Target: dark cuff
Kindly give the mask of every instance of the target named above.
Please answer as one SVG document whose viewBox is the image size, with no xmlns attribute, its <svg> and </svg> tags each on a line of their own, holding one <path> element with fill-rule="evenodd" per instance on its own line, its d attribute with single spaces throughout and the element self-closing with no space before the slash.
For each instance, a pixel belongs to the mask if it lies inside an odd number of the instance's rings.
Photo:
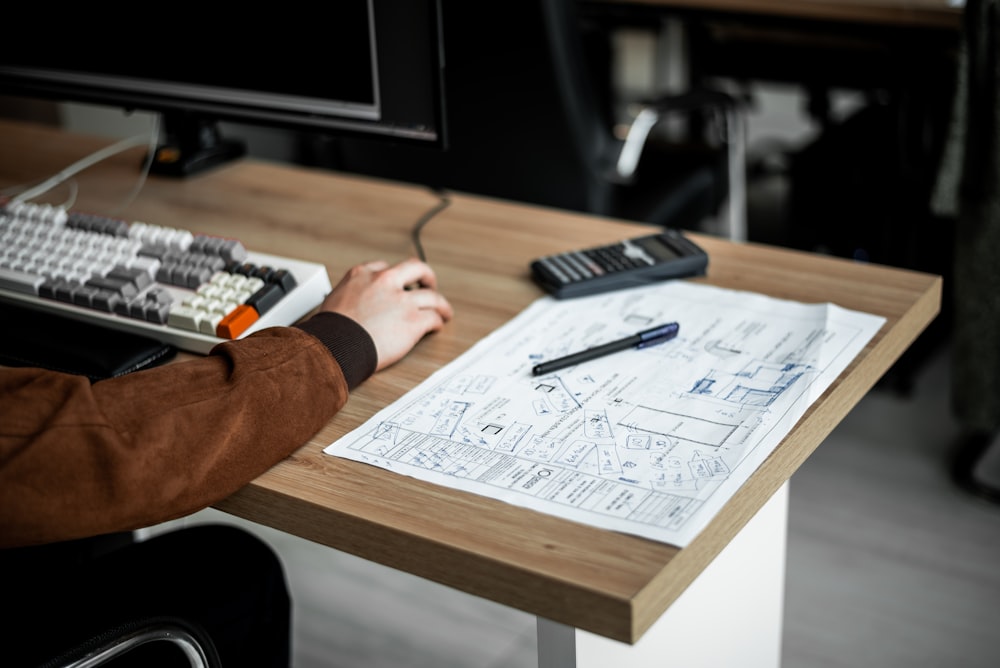
<svg viewBox="0 0 1000 668">
<path fill-rule="evenodd" d="M 377 367 L 377 352 L 370 334 L 359 324 L 347 316 L 334 312 L 322 311 L 296 326 L 317 338 L 326 346 L 343 371 L 349 389 L 353 389 L 373 374 Z"/>
</svg>

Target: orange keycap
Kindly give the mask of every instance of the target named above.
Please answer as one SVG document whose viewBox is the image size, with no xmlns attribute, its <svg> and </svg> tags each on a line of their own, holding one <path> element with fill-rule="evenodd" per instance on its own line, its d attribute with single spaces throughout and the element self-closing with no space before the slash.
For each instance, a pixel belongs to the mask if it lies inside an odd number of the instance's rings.
<svg viewBox="0 0 1000 668">
<path fill-rule="evenodd" d="M 219 323 L 216 333 L 219 338 L 235 339 L 239 336 L 259 318 L 257 311 L 250 306 L 244 305 L 240 305 L 223 318 Z"/>
</svg>

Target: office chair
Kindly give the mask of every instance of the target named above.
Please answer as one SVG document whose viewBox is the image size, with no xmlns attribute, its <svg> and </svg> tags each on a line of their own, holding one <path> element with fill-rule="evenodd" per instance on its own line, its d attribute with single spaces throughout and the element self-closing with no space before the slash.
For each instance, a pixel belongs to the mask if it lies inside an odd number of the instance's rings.
<svg viewBox="0 0 1000 668">
<path fill-rule="evenodd" d="M 702 89 L 659 97 L 643 105 L 625 139 L 616 138 L 611 92 L 609 35 L 606 26 L 582 20 L 574 0 L 522 0 L 500 4 L 485 13 L 479 5 L 458 0 L 442 0 L 446 66 L 444 89 L 447 147 L 444 151 L 361 139 L 305 137 L 302 143 L 301 162 L 333 169 L 459 191 L 673 227 L 695 229 L 725 207 L 729 237 L 744 238 L 743 157 L 744 146 L 742 111 L 735 100 L 721 92 Z M 676 140 L 665 147 L 651 141 L 654 127 L 673 115 L 698 117 L 697 125 L 719 130 L 718 142 Z"/>
<path fill-rule="evenodd" d="M 49 634 L 42 627 L 35 633 L 28 633 L 29 626 L 23 624 L 7 625 L 9 633 L 0 652 L 0 664 L 12 660 L 17 665 L 41 666 L 45 668 L 77 668 L 108 665 L 171 666 L 197 668 L 218 668 L 221 664 L 214 642 L 200 625 L 174 615 L 121 616 L 107 623 L 86 619 L 75 620 L 63 613 L 66 609 L 58 599 L 50 601 L 51 592 L 30 588 L 42 601 L 57 608 L 47 621 L 60 627 Z M 0 568 L 20 581 L 33 582 L 40 577 L 49 577 L 49 583 L 56 579 L 45 574 L 73 572 L 80 566 L 135 543 L 136 535 L 129 530 L 60 542 L 0 550 Z M 18 615 L 22 593 L 3 588 L 13 613 Z M 99 609 L 106 603 L 100 600 L 82 600 L 83 604 Z M 36 617 L 34 611 L 27 619 Z"/>
<path fill-rule="evenodd" d="M 83 639 L 72 647 L 60 649 L 58 655 L 42 664 L 40 668 L 86 668 L 104 665 L 150 643 L 163 643 L 177 649 L 173 656 L 178 660 L 174 665 L 195 668 L 220 668 L 221 664 L 213 643 L 206 633 L 198 626 L 177 618 L 167 617 L 158 617 L 132 620 L 111 627 L 95 635 Z"/>
</svg>

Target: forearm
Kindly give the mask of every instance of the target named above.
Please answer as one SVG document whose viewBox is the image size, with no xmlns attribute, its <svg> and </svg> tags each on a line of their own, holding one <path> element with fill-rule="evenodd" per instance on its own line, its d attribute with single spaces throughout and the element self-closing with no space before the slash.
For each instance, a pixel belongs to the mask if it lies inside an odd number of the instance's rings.
<svg viewBox="0 0 1000 668">
<path fill-rule="evenodd" d="M 346 323 L 330 318 L 313 326 L 312 336 L 294 328 L 276 328 L 216 348 L 211 355 L 188 362 L 169 365 L 90 385 L 84 378 L 31 369 L 6 370 L 0 381 L 0 546 L 39 543 L 142 527 L 196 511 L 229 495 L 301 446 L 345 404 L 350 383 L 320 337 L 335 345 L 371 347 L 347 322 L 348 337 L 334 336 Z M 375 368 L 370 359 L 359 364 L 352 358 L 344 363 L 354 386 Z"/>
</svg>

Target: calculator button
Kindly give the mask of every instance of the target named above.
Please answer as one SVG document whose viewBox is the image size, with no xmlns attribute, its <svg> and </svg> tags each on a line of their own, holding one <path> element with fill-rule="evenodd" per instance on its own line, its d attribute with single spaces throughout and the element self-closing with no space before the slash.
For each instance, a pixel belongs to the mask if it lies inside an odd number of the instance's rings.
<svg viewBox="0 0 1000 668">
<path fill-rule="evenodd" d="M 620 246 L 609 246 L 592 250 L 589 255 L 593 260 L 607 272 L 620 271 L 628 266 L 623 263 L 623 257 L 620 250 Z"/>
<path fill-rule="evenodd" d="M 567 275 L 570 281 L 574 281 L 581 280 L 583 277 L 571 263 L 567 262 L 564 256 L 553 256 L 551 259 L 554 266 L 556 266 L 563 274 Z"/>
<path fill-rule="evenodd" d="M 642 264 L 651 265 L 655 264 L 654 260 L 644 249 L 630 241 L 623 242 L 623 255 L 631 260 L 636 267 Z"/>
<path fill-rule="evenodd" d="M 595 267 L 593 263 L 588 260 L 585 256 L 579 253 L 572 253 L 562 256 L 565 261 L 573 266 L 576 271 L 581 275 L 583 279 L 592 278 L 595 274 L 595 268 L 600 272 L 600 267 Z"/>
<path fill-rule="evenodd" d="M 538 265 L 545 275 L 553 279 L 560 284 L 565 284 L 570 282 L 570 277 L 564 272 L 553 262 L 551 258 L 544 258 L 538 261 Z"/>
<path fill-rule="evenodd" d="M 569 256 L 584 266 L 585 270 L 585 275 L 590 276 L 599 276 L 604 275 L 605 271 L 600 265 L 592 260 L 587 254 L 581 252 L 577 252 Z"/>
</svg>

